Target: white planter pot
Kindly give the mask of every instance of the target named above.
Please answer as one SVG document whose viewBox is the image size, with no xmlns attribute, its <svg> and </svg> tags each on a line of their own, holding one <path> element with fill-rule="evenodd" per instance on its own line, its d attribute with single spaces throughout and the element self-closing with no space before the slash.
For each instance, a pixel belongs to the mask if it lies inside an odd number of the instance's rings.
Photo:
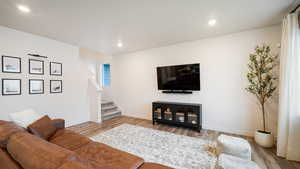
<svg viewBox="0 0 300 169">
<path fill-rule="evenodd" d="M 270 133 L 266 133 L 258 130 L 255 133 L 255 142 L 259 145 L 266 148 L 270 148 L 273 147 L 274 143 L 274 141 L 273 136 L 271 132 Z"/>
</svg>

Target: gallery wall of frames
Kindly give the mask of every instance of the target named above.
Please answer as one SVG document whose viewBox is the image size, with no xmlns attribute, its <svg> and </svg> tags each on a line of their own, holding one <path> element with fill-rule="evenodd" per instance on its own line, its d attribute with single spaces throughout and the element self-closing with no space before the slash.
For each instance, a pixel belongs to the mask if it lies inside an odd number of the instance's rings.
<svg viewBox="0 0 300 169">
<path fill-rule="evenodd" d="M 14 56 L 4 55 L 1 56 L 1 80 L 2 86 L 1 90 L 2 96 L 22 95 L 22 93 L 26 92 L 23 88 L 24 83 L 28 83 L 29 88 L 28 89 L 28 94 L 33 95 L 44 94 L 48 92 L 51 94 L 57 94 L 63 92 L 63 81 L 60 79 L 63 75 L 63 67 L 62 63 L 57 62 L 48 60 L 48 57 L 34 54 L 28 54 L 29 58 L 25 61 L 24 58 Z M 8 78 L 4 76 L 8 75 L 10 74 L 22 74 L 22 75 L 26 74 L 27 80 L 15 78 Z M 22 67 L 22 63 L 28 62 L 28 69 L 24 73 L 25 68 Z M 45 90 L 45 83 L 49 83 L 50 88 Z M 50 79 L 46 81 L 45 75 L 50 74 Z M 45 64 L 49 64 L 49 70 L 45 70 Z"/>
</svg>

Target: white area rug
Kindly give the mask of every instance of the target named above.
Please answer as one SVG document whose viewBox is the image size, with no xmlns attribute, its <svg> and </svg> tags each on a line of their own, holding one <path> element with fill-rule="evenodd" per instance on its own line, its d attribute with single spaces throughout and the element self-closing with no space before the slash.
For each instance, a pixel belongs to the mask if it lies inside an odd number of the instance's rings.
<svg viewBox="0 0 300 169">
<path fill-rule="evenodd" d="M 128 124 L 124 124 L 97 135 L 92 137 L 91 139 L 111 146 L 115 148 L 138 156 L 142 158 L 147 162 L 153 162 L 161 164 L 178 169 L 211 169 L 215 164 L 217 160 L 212 155 L 205 151 L 208 144 L 207 140 L 174 134 L 167 132 L 156 130 Z"/>
</svg>

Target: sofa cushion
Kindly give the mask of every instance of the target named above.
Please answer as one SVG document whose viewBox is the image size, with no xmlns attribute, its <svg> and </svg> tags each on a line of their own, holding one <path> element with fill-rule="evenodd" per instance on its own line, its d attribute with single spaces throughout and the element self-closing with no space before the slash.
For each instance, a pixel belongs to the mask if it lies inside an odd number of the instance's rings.
<svg viewBox="0 0 300 169">
<path fill-rule="evenodd" d="M 33 109 L 28 109 L 23 111 L 12 113 L 9 114 L 9 115 L 12 121 L 16 123 L 18 125 L 24 128 L 26 128 L 31 124 L 37 120 L 43 117 L 43 115 L 34 111 Z"/>
<path fill-rule="evenodd" d="M 6 150 L 0 148 L 0 168 L 3 169 L 21 169 L 20 165 L 13 159 L 11 157 Z"/>
<path fill-rule="evenodd" d="M 20 132 L 11 136 L 8 141 L 7 148 L 9 154 L 25 169 L 56 169 L 66 162 L 68 159 L 74 158 L 75 154 L 74 152 L 65 149 L 56 145 L 50 143 L 36 136 L 24 132 Z"/>
<path fill-rule="evenodd" d="M 95 142 L 92 142 L 74 151 L 78 154 L 83 157 L 91 161 L 94 161 L 101 165 L 105 164 L 110 167 L 114 169 L 136 169 L 140 167 L 143 163 L 144 161 L 143 159 L 133 155 L 113 148 L 104 144 Z"/>
<path fill-rule="evenodd" d="M 63 129 L 61 130 L 59 130 L 48 140 L 52 143 L 60 146 L 72 151 L 77 149 L 91 142 L 92 142 L 89 138 L 81 135 L 69 130 Z"/>
<path fill-rule="evenodd" d="M 172 169 L 172 168 L 158 164 L 154 163 L 149 163 L 147 162 L 143 164 L 139 169 Z"/>
<path fill-rule="evenodd" d="M 91 165 L 82 163 L 78 161 L 74 160 L 70 161 L 69 161 L 65 163 L 60 167 L 57 169 L 102 169 L 100 168 L 96 168 Z"/>
<path fill-rule="evenodd" d="M 76 157 L 70 160 L 69 160 L 65 163 L 59 168 L 57 169 L 112 169 L 112 168 L 106 165 L 107 164 L 103 165 L 99 165 L 97 162 L 91 161 L 88 160 L 79 156 L 76 156 Z"/>
<path fill-rule="evenodd" d="M 12 135 L 18 132 L 25 132 L 25 129 L 18 126 L 14 123 L 12 122 L 4 121 L 0 121 L 0 148 L 6 148 L 7 142 L 7 141 L 11 135 Z"/>
<path fill-rule="evenodd" d="M 47 140 L 53 135 L 54 135 L 56 131 L 56 127 L 54 125 L 52 120 L 46 115 L 47 116 L 44 116 L 40 119 L 36 121 L 35 122 L 28 126 L 28 131 L 31 133 L 44 139 Z"/>
</svg>

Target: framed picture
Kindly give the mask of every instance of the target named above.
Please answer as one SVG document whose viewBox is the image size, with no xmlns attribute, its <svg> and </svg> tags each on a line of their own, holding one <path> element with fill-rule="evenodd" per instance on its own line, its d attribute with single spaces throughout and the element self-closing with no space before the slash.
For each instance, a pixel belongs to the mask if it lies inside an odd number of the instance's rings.
<svg viewBox="0 0 300 169">
<path fill-rule="evenodd" d="M 29 74 L 44 75 L 44 61 L 40 60 L 33 59 L 29 59 Z"/>
<path fill-rule="evenodd" d="M 2 94 L 3 96 L 8 95 L 21 95 L 21 79 L 2 79 Z"/>
<path fill-rule="evenodd" d="M 44 92 L 44 80 L 40 79 L 30 79 L 29 82 L 29 94 L 43 94 Z"/>
<path fill-rule="evenodd" d="M 50 80 L 50 93 L 62 93 L 62 80 Z"/>
<path fill-rule="evenodd" d="M 21 73 L 21 58 L 18 57 L 6 56 L 3 55 L 2 58 L 2 72 L 5 73 Z"/>
<path fill-rule="evenodd" d="M 50 62 L 50 75 L 62 76 L 62 63 L 54 62 Z"/>
</svg>

